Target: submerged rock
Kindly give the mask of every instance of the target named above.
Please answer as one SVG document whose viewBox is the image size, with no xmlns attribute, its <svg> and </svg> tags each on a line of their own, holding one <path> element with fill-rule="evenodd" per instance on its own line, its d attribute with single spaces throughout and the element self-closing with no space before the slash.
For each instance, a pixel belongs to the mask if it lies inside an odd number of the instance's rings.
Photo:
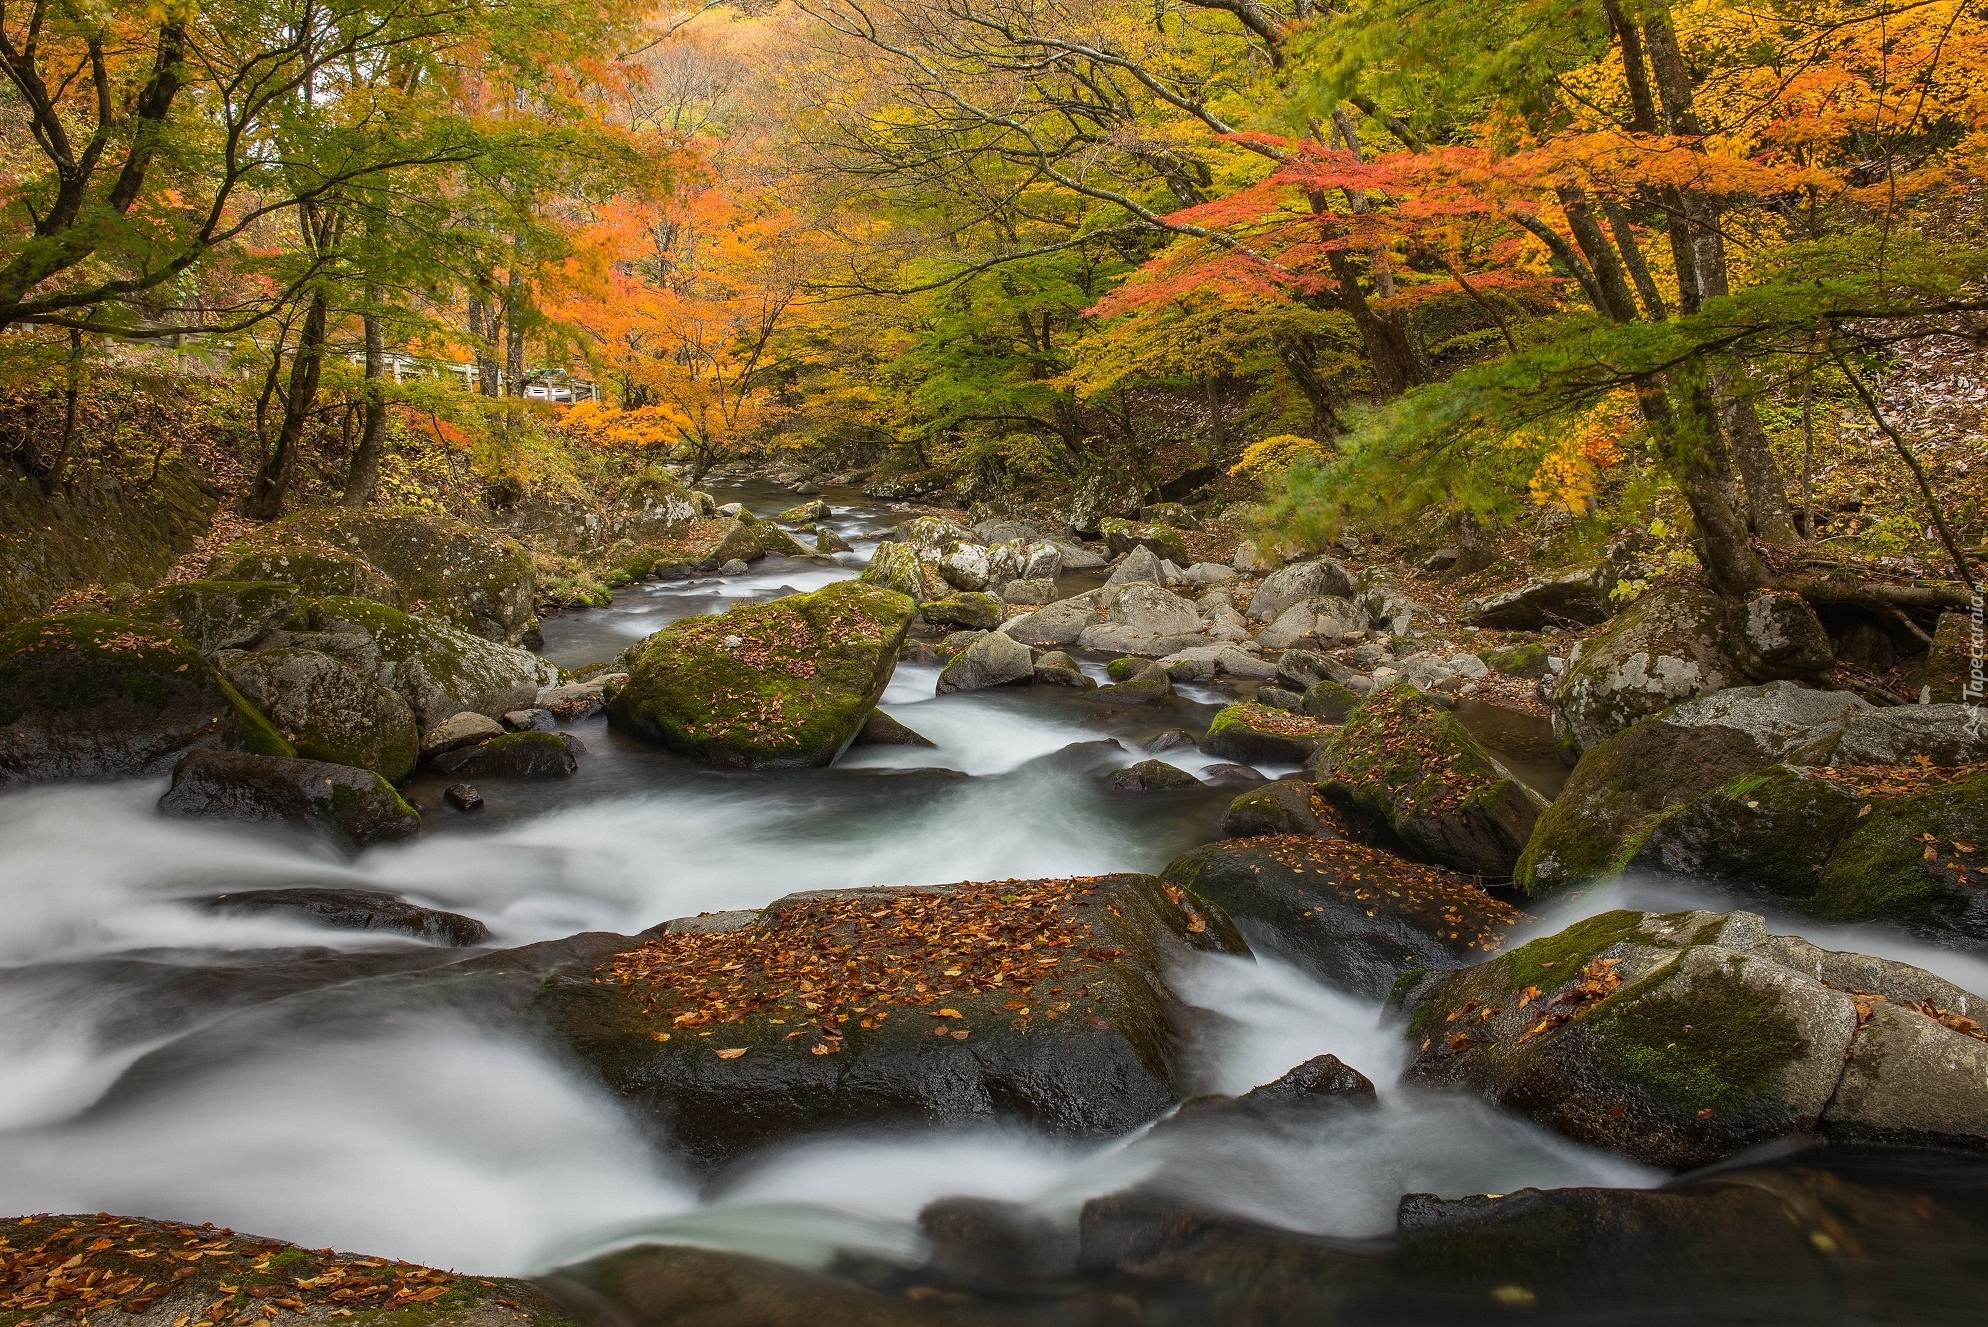
<svg viewBox="0 0 1988 1327">
<path fill-rule="evenodd" d="M 281 756 L 295 754 L 290 744 L 192 645 L 157 623 L 82 612 L 32 620 L 0 633 L 0 783 L 28 784 L 81 779 L 117 779 L 162 774 L 187 751 L 209 747 Z"/>
<path fill-rule="evenodd" d="M 1149 876 L 1119 875 L 1070 880 L 834 891 L 790 896 L 771 905 L 751 928 L 657 936 L 602 963 L 566 970 L 542 986 L 537 1006 L 555 1036 L 700 1168 L 725 1165 L 751 1150 L 817 1130 L 1017 1121 L 1066 1138 L 1113 1137 L 1152 1119 L 1180 1096 L 1186 1009 L 1165 982 L 1166 965 L 1187 949 L 1245 952 L 1240 939 L 1220 912 Z"/>
<path fill-rule="evenodd" d="M 1405 981 L 1397 991 L 1417 1053 L 1409 1074 L 1425 1083 L 1468 1087 L 1575 1140 L 1671 1168 L 1698 1166 L 1777 1138 L 1820 1132 L 1853 1139 L 1902 1138 L 1977 1149 L 1988 1148 L 1988 1043 L 1969 1013 L 1973 996 L 1909 965 L 1827 953 L 1795 938 L 1769 935 L 1761 918 L 1751 914 L 1606 912 L 1470 968 Z M 1865 990 L 1860 983 L 1874 974 L 1886 990 Z"/>
<path fill-rule="evenodd" d="M 630 651 L 630 678 L 608 704 L 611 726 L 700 760 L 747 769 L 827 765 L 845 748 L 868 717 L 888 683 L 916 606 L 905 596 L 859 581 L 842 581 L 812 593 L 736 607 L 725 613 L 684 619 L 651 636 Z"/>
<path fill-rule="evenodd" d="M 419 816 L 380 775 L 372 771 L 322 762 L 207 748 L 189 753 L 174 767 L 171 788 L 160 798 L 159 808 L 170 815 L 251 823 L 283 824 L 319 833 L 344 847 L 355 848 L 412 837 L 419 830 Z"/>
<path fill-rule="evenodd" d="M 392 931 L 436 944 L 458 947 L 479 946 L 489 939 L 488 927 L 475 918 L 413 904 L 393 894 L 369 890 L 320 887 L 291 887 L 237 891 L 185 900 L 192 905 L 208 912 L 233 915 L 289 914 L 336 929 Z"/>
<path fill-rule="evenodd" d="M 1333 985 L 1372 997 L 1384 995 L 1405 972 L 1451 967 L 1495 950 L 1508 931 L 1526 917 L 1460 874 L 1407 861 L 1374 847 L 1307 834 L 1241 839 L 1201 847 L 1178 858 L 1165 869 L 1164 877 L 1227 911 L 1255 947 L 1278 953 Z"/>
</svg>

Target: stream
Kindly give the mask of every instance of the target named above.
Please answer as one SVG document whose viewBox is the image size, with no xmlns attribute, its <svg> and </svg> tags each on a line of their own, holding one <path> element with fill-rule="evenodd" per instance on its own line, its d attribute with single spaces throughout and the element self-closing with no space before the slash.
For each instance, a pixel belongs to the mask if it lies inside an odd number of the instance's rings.
<svg viewBox="0 0 1988 1327">
<path fill-rule="evenodd" d="M 1377 1003 L 1336 991 L 1277 961 L 1204 956 L 1176 975 L 1177 990 L 1211 1017 L 1194 1066 L 1204 1090 L 1241 1093 L 1324 1051 L 1338 1055 L 1379 1085 L 1383 1108 L 1309 1131 L 1256 1125 L 1079 1146 L 1005 1129 L 803 1140 L 700 1184 L 650 1145 L 611 1097 L 547 1050 L 462 1012 L 408 1012 L 375 979 L 456 960 L 462 954 L 396 936 L 201 911 L 176 900 L 230 890 L 307 884 L 384 890 L 481 920 L 506 948 L 595 930 L 630 933 L 687 913 L 756 906 L 799 889 L 1152 870 L 1213 835 L 1232 789 L 1139 798 L 1110 794 L 1099 777 L 1167 728 L 1204 726 L 1221 693 L 1192 689 L 1165 712 L 1099 715 L 1056 687 L 933 696 L 936 668 L 901 665 L 883 706 L 937 746 L 855 748 L 828 770 L 747 774 L 715 773 L 611 732 L 599 717 L 567 728 L 586 746 L 579 773 L 567 781 L 487 785 L 480 815 L 438 812 L 440 781 L 416 778 L 407 790 L 431 821 L 421 840 L 345 860 L 286 838 L 157 817 L 158 783 L 33 789 L 0 796 L 0 1211 L 117 1212 L 197 1222 L 487 1274 L 530 1274 L 638 1242 L 698 1243 L 818 1269 L 849 1253 L 910 1262 L 920 1256 L 919 1209 L 956 1193 L 1010 1200 L 1068 1224 L 1086 1199 L 1141 1182 L 1201 1205 L 1338 1241 L 1388 1236 L 1402 1193 L 1506 1193 L 1525 1186 L 1654 1187 L 1670 1178 L 1460 1097 L 1423 1094 L 1395 1085 L 1408 1048 Z M 610 608 L 547 620 L 545 654 L 568 667 L 603 661 L 671 620 L 855 575 L 892 514 L 834 493 L 835 527 L 857 547 L 834 565 L 771 558 L 744 576 L 630 586 Z M 1882 933 L 1771 919 L 1824 945 L 1901 958 L 1988 992 L 1988 962 Z M 1625 881 L 1553 903 L 1528 935 L 1616 906 L 1732 906 L 1715 893 Z M 1535 783 L 1556 778 L 1536 731 L 1501 711 L 1473 724 Z M 748 488 L 728 494 L 768 513 L 795 501 L 783 490 Z M 1207 762 L 1186 749 L 1165 757 L 1191 769 Z"/>
</svg>

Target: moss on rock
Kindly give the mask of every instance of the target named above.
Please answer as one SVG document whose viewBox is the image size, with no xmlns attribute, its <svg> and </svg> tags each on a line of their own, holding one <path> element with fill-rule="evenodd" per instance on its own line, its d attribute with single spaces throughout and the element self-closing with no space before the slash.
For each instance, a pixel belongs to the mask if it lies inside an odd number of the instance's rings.
<svg viewBox="0 0 1988 1327">
<path fill-rule="evenodd" d="M 190 643 L 157 623 L 83 612 L 31 620 L 0 634 L 0 782 L 33 783 L 159 775 L 188 750 L 208 746 L 273 755 L 294 755 L 291 745 Z"/>
<path fill-rule="evenodd" d="M 1725 969 L 1715 968 L 1686 983 L 1677 969 L 1668 969 L 1649 979 L 1651 989 L 1631 992 L 1596 1012 L 1588 1022 L 1600 1063 L 1623 1080 L 1641 1085 L 1688 1111 L 1725 1109 L 1769 1088 L 1778 1074 L 1809 1050 L 1800 1028 L 1778 1003 L 1761 999 L 1759 991 Z"/>
<path fill-rule="evenodd" d="M 886 688 L 916 607 L 906 596 L 859 581 L 844 581 L 815 592 L 679 621 L 629 651 L 629 680 L 607 706 L 614 727 L 711 763 L 752 769 L 828 765 L 854 737 Z"/>
<path fill-rule="evenodd" d="M 1242 762 L 1301 764 L 1316 752 L 1326 728 L 1315 718 L 1244 701 L 1227 706 L 1216 714 L 1201 744 L 1204 751 Z"/>
<path fill-rule="evenodd" d="M 298 585 L 281 582 L 194 580 L 158 587 L 137 596 L 122 608 L 125 616 L 161 622 L 177 631 L 206 656 L 221 650 L 250 647 L 293 612 L 300 593 Z"/>
<path fill-rule="evenodd" d="M 390 781 L 402 780 L 414 767 L 419 743 L 414 712 L 400 696 L 367 674 L 318 651 L 290 648 L 227 655 L 222 662 L 226 678 L 282 731 L 301 757 L 375 771 Z"/>
</svg>

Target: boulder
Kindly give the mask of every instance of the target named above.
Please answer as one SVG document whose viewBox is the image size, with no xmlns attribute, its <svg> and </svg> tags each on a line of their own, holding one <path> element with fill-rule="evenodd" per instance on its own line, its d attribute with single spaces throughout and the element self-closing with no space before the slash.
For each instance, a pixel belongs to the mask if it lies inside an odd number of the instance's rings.
<svg viewBox="0 0 1988 1327">
<path fill-rule="evenodd" d="M 191 751 L 174 766 L 171 788 L 160 798 L 159 809 L 170 815 L 252 823 L 282 824 L 313 831 L 344 847 L 354 849 L 413 836 L 419 830 L 419 816 L 380 775 L 372 771 L 315 761 L 210 748 Z"/>
<path fill-rule="evenodd" d="M 1035 682 L 1084 690 L 1094 689 L 1096 683 L 1084 674 L 1072 656 L 1062 651 L 1051 650 L 1036 658 L 1032 676 Z"/>
<path fill-rule="evenodd" d="M 1362 636 L 1368 628 L 1366 612 L 1350 599 L 1330 596 L 1311 596 L 1287 607 L 1257 635 L 1257 643 L 1267 650 L 1287 650 L 1302 641 L 1311 642 L 1324 649 L 1334 648 L 1348 639 Z"/>
<path fill-rule="evenodd" d="M 430 727 L 420 736 L 419 753 L 423 759 L 472 745 L 500 736 L 506 731 L 501 723 L 485 715 L 470 711 L 462 711 Z"/>
<path fill-rule="evenodd" d="M 802 523 L 817 522 L 828 519 L 832 514 L 832 509 L 826 500 L 819 498 L 812 498 L 789 508 L 777 514 L 775 519 L 792 523 Z"/>
<path fill-rule="evenodd" d="M 1098 688 L 1091 699 L 1098 703 L 1113 705 L 1135 705 L 1158 704 L 1173 693 L 1167 671 L 1156 663 L 1148 662 L 1145 666 L 1106 686 Z"/>
<path fill-rule="evenodd" d="M 1031 649 L 1009 635 L 990 631 L 975 640 L 944 668 L 936 684 L 936 694 L 970 691 L 1032 679 L 1034 659 Z"/>
<path fill-rule="evenodd" d="M 1976 624 L 1978 619 L 1962 613 L 1945 613 L 1940 616 L 1922 668 L 1922 686 L 1926 698 L 1933 702 L 1961 703 L 1979 706 L 1984 702 L 1984 680 L 1988 680 L 1988 637 Z"/>
<path fill-rule="evenodd" d="M 535 707 L 546 711 L 559 720 L 571 722 L 590 717 L 604 709 L 610 680 L 617 686 L 626 682 L 626 674 L 605 673 L 583 680 L 541 688 L 535 699 Z"/>
<path fill-rule="evenodd" d="M 1063 512 L 1065 521 L 1076 534 L 1089 536 L 1098 534 L 1105 519 L 1113 517 L 1125 518 L 1137 513 L 1145 493 L 1145 482 L 1126 472 L 1110 466 L 1092 470 L 1080 478 Z"/>
<path fill-rule="evenodd" d="M 1113 791 L 1139 793 L 1159 793 L 1201 788 L 1202 784 L 1195 776 L 1172 765 L 1156 759 L 1149 759 L 1109 772 L 1108 781 Z"/>
<path fill-rule="evenodd" d="M 1275 675 L 1283 684 L 1302 692 L 1321 680 L 1329 680 L 1343 685 L 1358 674 L 1356 670 L 1326 655 L 1310 649 L 1295 648 L 1284 650 L 1275 660 Z"/>
<path fill-rule="evenodd" d="M 1005 625 L 1001 630 L 1013 639 L 1033 646 L 1048 647 L 1074 645 L 1087 628 L 1098 624 L 1097 607 L 1100 595 L 1088 593 L 1048 604 Z"/>
<path fill-rule="evenodd" d="M 1662 586 L 1639 599 L 1602 630 L 1575 645 L 1552 697 L 1552 720 L 1557 741 L 1570 758 L 1662 709 L 1742 682 L 1743 668 L 1728 644 L 1727 608 L 1717 595 L 1689 586 Z"/>
<path fill-rule="evenodd" d="M 1225 812 L 1219 829 L 1225 838 L 1242 838 L 1275 835 L 1316 835 L 1322 837 L 1337 837 L 1336 832 L 1321 820 L 1322 805 L 1315 802 L 1316 789 L 1308 778 L 1296 777 L 1261 783 L 1238 795 Z"/>
<path fill-rule="evenodd" d="M 302 758 L 373 770 L 396 783 L 414 769 L 419 748 L 415 717 L 405 700 L 370 676 L 316 650 L 286 648 L 227 653 L 220 662 L 226 679 L 279 729 Z"/>
<path fill-rule="evenodd" d="M 1329 679 L 1323 679 L 1314 683 L 1303 692 L 1298 708 L 1304 713 L 1331 723 L 1343 722 L 1363 700 L 1362 694 Z"/>
<path fill-rule="evenodd" d="M 973 531 L 947 519 L 931 516 L 919 516 L 905 523 L 897 532 L 900 540 L 912 547 L 922 559 L 936 564 L 949 552 L 960 545 L 979 546 L 981 542 Z"/>
<path fill-rule="evenodd" d="M 218 580 L 290 582 L 318 595 L 359 595 L 415 611 L 496 642 L 515 645 L 534 629 L 532 559 L 520 545 L 458 521 L 409 508 L 359 509 L 335 506 L 304 510 L 264 526 L 211 558 L 206 573 Z"/>
<path fill-rule="evenodd" d="M 708 763 L 744 768 L 778 768 L 827 765 L 847 746 L 875 707 L 892 674 L 916 607 L 908 597 L 863 581 L 841 581 L 817 591 L 675 622 L 630 649 L 629 678 L 607 705 L 610 726 Z"/>
<path fill-rule="evenodd" d="M 288 741 L 188 642 L 158 623 L 80 612 L 27 621 L 0 633 L 0 785 L 147 777 L 163 774 L 187 751 L 208 747 L 278 756 L 295 754 Z"/>
<path fill-rule="evenodd" d="M 1194 603 L 1156 585 L 1134 584 L 1121 589 L 1111 601 L 1107 616 L 1109 622 L 1143 636 L 1190 635 L 1197 633 L 1204 624 Z"/>
<path fill-rule="evenodd" d="M 1321 558 L 1292 564 L 1266 576 L 1252 597 L 1247 616 L 1254 621 L 1272 622 L 1291 605 L 1317 596 L 1352 597 L 1354 588 L 1351 578 L 1344 567 L 1332 558 Z"/>
<path fill-rule="evenodd" d="M 1205 766 L 1201 772 L 1202 782 L 1208 787 L 1225 789 L 1258 787 L 1269 782 L 1268 778 L 1253 767 L 1232 762 L 1219 762 Z"/>
<path fill-rule="evenodd" d="M 1036 528 L 1022 521 L 997 517 L 975 523 L 972 527 L 972 534 L 985 544 L 1027 542 L 1041 540 L 1042 534 Z"/>
<path fill-rule="evenodd" d="M 920 606 L 920 615 L 928 622 L 984 630 L 989 630 L 1000 625 L 1007 615 L 1006 608 L 1001 598 L 984 592 L 963 592 L 926 602 Z"/>
<path fill-rule="evenodd" d="M 491 937 L 487 927 L 475 918 L 420 906 L 391 894 L 371 890 L 322 887 L 291 887 L 237 891 L 181 901 L 215 914 L 255 916 L 273 914 L 296 917 L 335 929 L 392 931 L 438 945 L 465 947 L 484 944 Z"/>
<path fill-rule="evenodd" d="M 1589 627 L 1605 622 L 1612 613 L 1608 592 L 1616 578 L 1609 569 L 1597 566 L 1530 581 L 1515 589 L 1467 602 L 1462 619 L 1468 625 L 1498 629 L 1538 631 L 1546 627 Z"/>
<path fill-rule="evenodd" d="M 1166 579 L 1161 559 L 1145 547 L 1136 547 L 1111 574 L 1106 580 L 1106 589 L 1116 589 L 1138 583 L 1164 584 Z"/>
<path fill-rule="evenodd" d="M 1188 1010 L 1166 983 L 1170 966 L 1188 951 L 1247 952 L 1226 917 L 1184 891 L 1147 876 L 1116 876 L 823 892 L 777 900 L 749 927 L 659 933 L 604 960 L 578 963 L 543 981 L 535 1004 L 554 1037 L 698 1168 L 722 1167 L 749 1151 L 815 1131 L 921 1125 L 960 1128 L 1005 1120 L 1073 1140 L 1111 1137 L 1139 1127 L 1182 1097 Z"/>
<path fill-rule="evenodd" d="M 1454 718 L 1411 687 L 1399 685 L 1377 691 L 1347 716 L 1321 747 L 1316 774 L 1319 789 L 1330 800 L 1382 826 L 1415 855 L 1464 873 L 1508 880 L 1546 802 L 1505 770 Z"/>
<path fill-rule="evenodd" d="M 1030 581 L 1046 580 L 1052 582 L 1065 568 L 1065 551 L 1057 545 L 1046 541 L 1034 542 L 1014 541 L 1026 547 L 1027 551 L 1020 577 Z"/>
<path fill-rule="evenodd" d="M 1203 751 L 1249 764 L 1303 764 L 1317 751 L 1326 730 L 1316 719 L 1249 703 L 1228 705 L 1215 716 L 1201 743 Z"/>
<path fill-rule="evenodd" d="M 502 718 L 502 725 L 506 730 L 514 732 L 532 731 L 539 732 L 553 732 L 556 727 L 556 721 L 551 711 L 543 708 L 534 707 L 507 712 Z"/>
<path fill-rule="evenodd" d="M 1019 578 L 1008 582 L 1001 588 L 999 597 L 1005 605 L 1043 605 L 1055 600 L 1055 581 L 1048 577 L 1036 578 Z"/>
<path fill-rule="evenodd" d="M 1223 908 L 1257 949 L 1280 954 L 1332 985 L 1374 998 L 1387 994 L 1406 973 L 1455 966 L 1494 952 L 1507 932 L 1526 916 L 1459 873 L 1407 861 L 1375 847 L 1307 833 L 1238 839 L 1197 848 L 1170 863 L 1162 877 Z"/>
<path fill-rule="evenodd" d="M 1847 720 L 1870 707 L 1853 693 L 1811 691 L 1784 680 L 1758 686 L 1733 688 L 1684 703 L 1604 740 L 1584 753 L 1552 806 L 1541 816 L 1515 870 L 1515 882 L 1533 895 L 1614 874 L 1627 864 L 1664 810 L 1701 796 L 1741 776 L 1787 759 L 1824 759 Z"/>
<path fill-rule="evenodd" d="M 1159 657 L 1158 661 L 1175 681 L 1187 681 L 1213 677 L 1219 674 L 1248 679 L 1267 679 L 1277 676 L 1277 665 L 1251 654 L 1234 644 L 1225 642 L 1196 642 Z"/>
<path fill-rule="evenodd" d="M 1059 550 L 1063 570 L 1068 571 L 1094 570 L 1106 566 L 1108 560 L 1099 553 L 1072 539 L 1053 538 L 1048 541 Z"/>
<path fill-rule="evenodd" d="M 123 609 L 126 616 L 165 624 L 208 657 L 221 650 L 250 647 L 285 620 L 295 608 L 300 592 L 296 585 L 270 581 L 234 581 L 196 580 L 156 587 L 135 597 Z"/>
<path fill-rule="evenodd" d="M 1945 767 L 1988 762 L 1988 715 L 1981 715 L 1978 707 L 1961 704 L 1925 704 L 1851 709 L 1827 755 L 1831 766 L 1906 765 L 1922 763 Z"/>
<path fill-rule="evenodd" d="M 1160 558 L 1185 567 L 1191 560 L 1177 530 L 1165 524 L 1142 525 L 1122 519 L 1108 518 L 1100 522 L 1098 529 L 1110 554 L 1114 556 L 1126 555 L 1136 548 L 1143 548 Z"/>
<path fill-rule="evenodd" d="M 493 717 L 535 704 L 539 690 L 562 682 L 560 668 L 527 650 L 503 644 L 366 599 L 330 596 L 302 601 L 286 623 L 261 641 L 262 649 L 307 649 L 327 654 L 399 694 L 424 729 L 467 709 Z"/>
<path fill-rule="evenodd" d="M 1850 1138 L 1892 1138 L 1979 1149 L 1988 1146 L 1988 1081 L 1969 1073 L 1984 1044 L 1965 1008 L 1971 998 L 1942 980 L 1902 964 L 1882 964 L 1893 995 L 1837 984 L 1882 961 L 1826 954 L 1803 941 L 1768 934 L 1761 918 L 1751 914 L 1607 912 L 1469 968 L 1426 975 L 1397 989 L 1417 1053 L 1408 1075 L 1426 1084 L 1467 1088 L 1584 1144 L 1615 1150 L 1650 1164 L 1681 1168 L 1703 1165 L 1776 1139 L 1819 1132 Z"/>
<path fill-rule="evenodd" d="M 832 554 L 852 551 L 852 547 L 847 540 L 833 530 L 823 526 L 816 532 L 815 549 L 817 554 Z"/>
<path fill-rule="evenodd" d="M 851 746 L 864 745 L 912 746 L 934 748 L 936 744 L 881 710 L 873 710 L 851 742 Z"/>
<path fill-rule="evenodd" d="M 561 734 L 535 730 L 503 734 L 475 745 L 460 747 L 430 758 L 427 765 L 439 774 L 466 779 L 533 779 L 570 777 L 579 767 L 572 740 Z"/>
<path fill-rule="evenodd" d="M 1787 678 L 1824 678 L 1835 663 L 1834 645 L 1814 612 L 1800 596 L 1784 590 L 1762 589 L 1748 597 L 1738 615 L 1736 644 L 1750 675 L 1756 679 Z"/>
<path fill-rule="evenodd" d="M 884 540 L 878 544 L 861 577 L 863 581 L 906 596 L 919 603 L 943 597 L 951 591 L 935 570 L 927 566 L 909 544 Z"/>
<path fill-rule="evenodd" d="M 988 547 L 975 543 L 959 543 L 947 549 L 932 562 L 942 578 L 955 589 L 967 591 L 980 591 L 988 588 L 992 580 L 993 562 Z"/>
<path fill-rule="evenodd" d="M 1239 573 L 1232 567 L 1217 562 L 1195 562 L 1185 567 L 1182 573 L 1182 581 L 1191 586 L 1209 586 L 1220 585 L 1235 580 Z"/>
<path fill-rule="evenodd" d="M 1524 644 L 1486 651 L 1480 656 L 1490 669 L 1511 677 L 1542 678 L 1549 672 L 1548 651 L 1543 643 L 1529 642 Z"/>
</svg>

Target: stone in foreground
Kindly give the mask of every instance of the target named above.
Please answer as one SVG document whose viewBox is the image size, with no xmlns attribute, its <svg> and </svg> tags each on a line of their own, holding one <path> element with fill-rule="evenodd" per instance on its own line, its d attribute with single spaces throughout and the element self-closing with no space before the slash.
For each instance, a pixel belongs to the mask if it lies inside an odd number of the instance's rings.
<svg viewBox="0 0 1988 1327">
<path fill-rule="evenodd" d="M 592 967 L 567 971 L 544 986 L 538 1004 L 555 1036 L 701 1168 L 722 1167 L 752 1150 L 821 1130 L 1019 1122 L 1071 1139 L 1112 1137 L 1142 1125 L 1188 1093 L 1183 1056 L 1187 1009 L 1166 984 L 1167 966 L 1189 950 L 1248 952 L 1224 914 L 1149 875 L 838 891 L 793 895 L 724 928 L 669 929 Z"/>
<path fill-rule="evenodd" d="M 408 838 L 419 832 L 419 816 L 380 775 L 373 771 L 316 761 L 207 749 L 191 752 L 174 768 L 171 788 L 159 799 L 160 810 L 172 815 L 248 823 L 281 824 L 319 833 L 344 847 L 357 848 Z"/>
<path fill-rule="evenodd" d="M 916 606 L 905 596 L 861 581 L 844 581 L 815 592 L 681 620 L 630 650 L 630 677 L 606 707 L 610 725 L 701 761 L 740 768 L 783 768 L 827 765 L 852 741 L 886 688 Z"/>
</svg>

